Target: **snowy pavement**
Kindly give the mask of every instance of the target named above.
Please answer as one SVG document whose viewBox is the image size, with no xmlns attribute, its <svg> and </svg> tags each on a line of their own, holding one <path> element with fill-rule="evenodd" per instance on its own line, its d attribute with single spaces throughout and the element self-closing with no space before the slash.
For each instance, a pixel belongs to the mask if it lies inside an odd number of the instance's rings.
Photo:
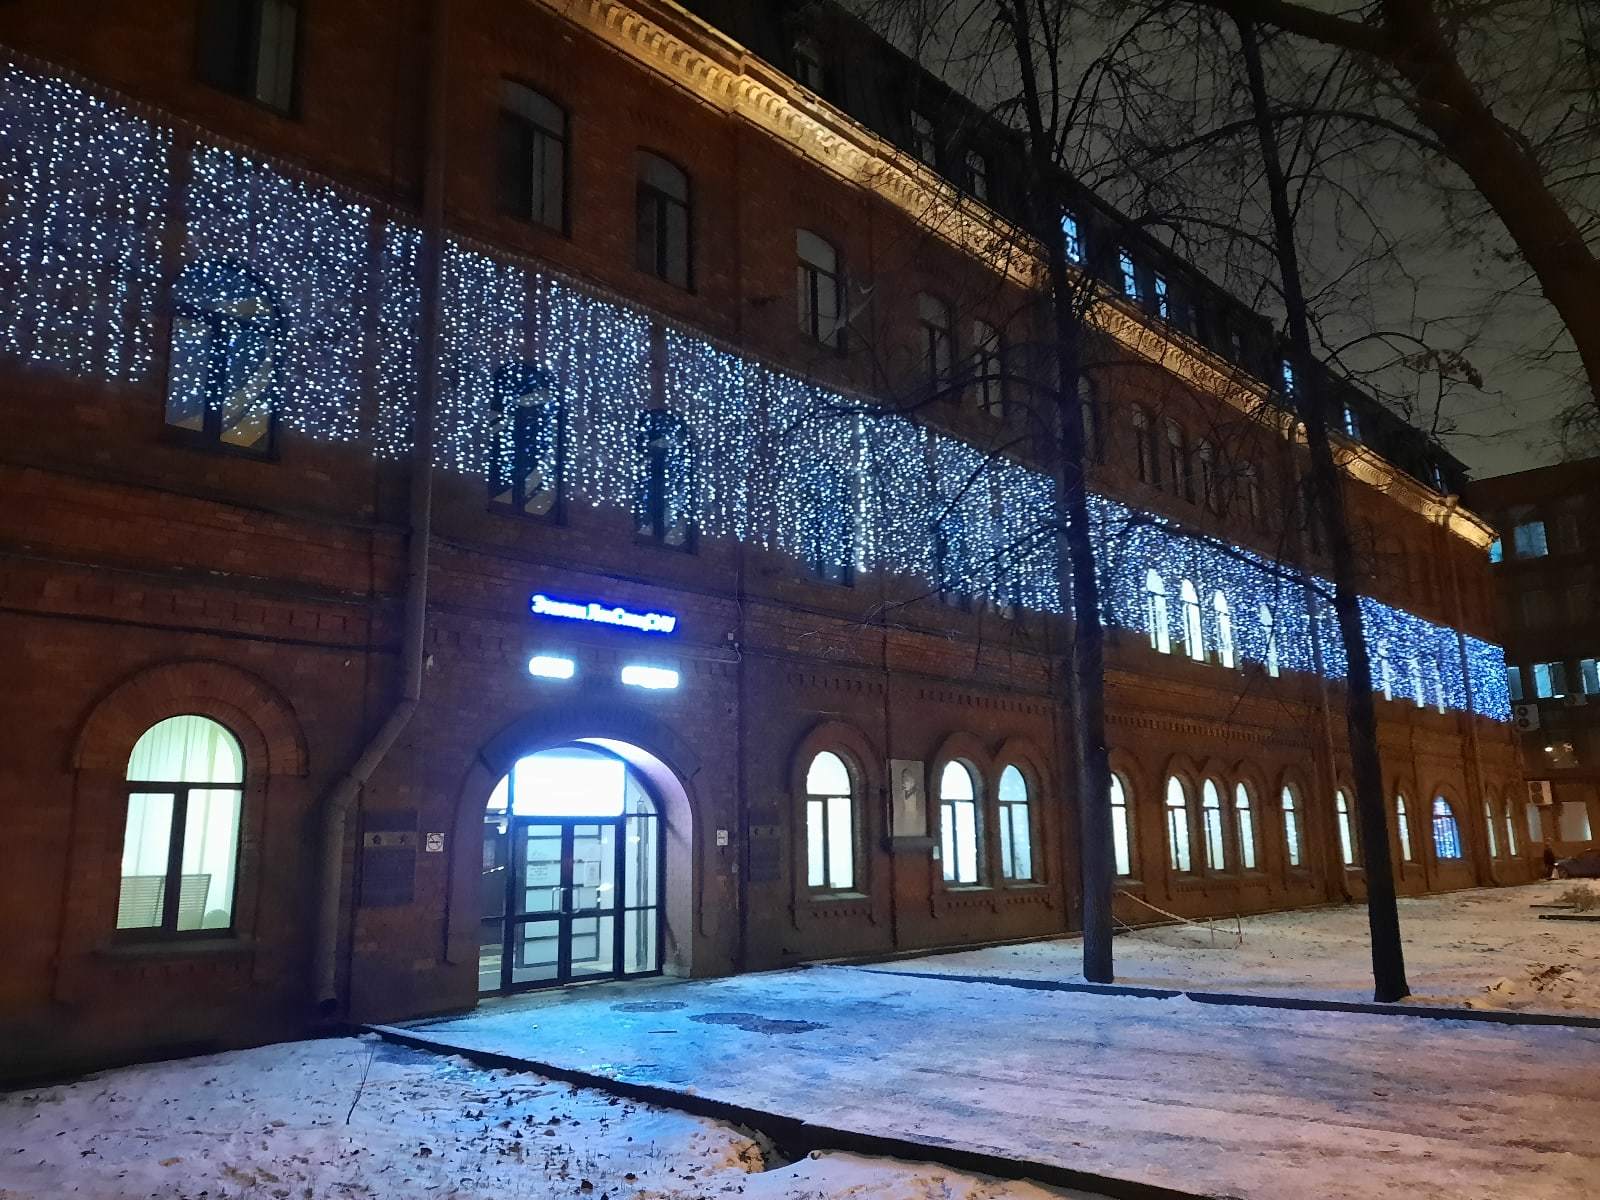
<svg viewBox="0 0 1600 1200">
<path fill-rule="evenodd" d="M 72 1084 L 0 1094 L 0 1200 L 432 1200 L 545 1200 L 696 1200 L 724 1196 L 763 1200 L 1043 1200 L 1073 1195 L 1028 1184 L 988 1180 L 928 1165 L 825 1153 L 774 1165 L 770 1151 L 730 1125 L 623 1101 L 525 1074 L 479 1069 L 460 1059 L 420 1053 L 366 1038 L 302 1042 L 106 1072 Z"/>
<path fill-rule="evenodd" d="M 634 1083 L 656 1085 L 825 1125 L 969 1149 L 1207 1194 L 1276 1200 L 1302 1193 L 1324 1200 L 1356 1200 L 1403 1195 L 1413 1200 L 1575 1200 L 1600 1191 L 1600 1031 L 1195 1004 L 1187 1000 L 1034 991 L 845 967 L 825 967 L 705 981 L 602 985 L 571 993 L 493 1000 L 468 1016 L 415 1024 L 408 1031 L 446 1046 L 495 1052 Z"/>
<path fill-rule="evenodd" d="M 1539 920 L 1542 907 L 1576 884 L 1547 882 L 1508 888 L 1479 889 L 1399 901 L 1401 927 L 1413 1003 L 1563 1014 L 1600 1015 L 1600 923 Z M 1372 1000 L 1370 946 L 1364 905 L 1347 906 L 1214 920 L 1207 925 L 1165 926 L 1118 935 L 1114 945 L 1117 983 L 1175 989 L 1271 994 L 1351 1001 Z M 940 954 L 883 964 L 888 970 L 1081 982 L 1081 940 L 1061 939 Z"/>
</svg>

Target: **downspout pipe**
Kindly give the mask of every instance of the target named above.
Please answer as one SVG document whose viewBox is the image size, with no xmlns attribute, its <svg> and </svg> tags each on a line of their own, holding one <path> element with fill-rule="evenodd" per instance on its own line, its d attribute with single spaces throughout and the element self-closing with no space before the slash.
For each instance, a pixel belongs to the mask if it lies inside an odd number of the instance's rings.
<svg viewBox="0 0 1600 1200">
<path fill-rule="evenodd" d="M 419 366 L 408 503 L 408 535 L 401 638 L 400 692 L 389 712 L 350 767 L 337 780 L 321 802 L 319 847 L 320 871 L 312 965 L 316 1016 L 333 1017 L 340 1008 L 337 973 L 341 910 L 345 887 L 344 857 L 350 813 L 361 790 L 405 730 L 420 703 L 424 676 L 433 482 L 434 425 L 439 383 L 438 360 L 444 228 L 445 157 L 447 138 L 449 0 L 432 0 L 425 121 Z"/>
</svg>

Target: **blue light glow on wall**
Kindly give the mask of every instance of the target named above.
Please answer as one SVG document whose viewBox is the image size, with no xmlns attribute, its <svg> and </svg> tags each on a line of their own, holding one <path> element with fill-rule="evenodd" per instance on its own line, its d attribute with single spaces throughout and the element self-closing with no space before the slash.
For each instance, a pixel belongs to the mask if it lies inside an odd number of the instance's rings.
<svg viewBox="0 0 1600 1200">
<path fill-rule="evenodd" d="M 381 458 L 402 457 L 411 444 L 421 325 L 420 232 L 337 188 L 219 146 L 190 141 L 74 83 L 13 62 L 0 68 L 0 279 L 0 354 L 105 381 L 195 386 L 182 346 L 156 345 L 166 298 L 162 249 L 170 234 L 181 248 L 179 267 L 217 263 L 261 281 L 280 321 L 270 399 L 280 424 L 314 439 L 359 442 Z M 1060 612 L 1052 480 L 1041 472 L 731 352 L 683 330 L 661 330 L 662 403 L 682 417 L 690 433 L 690 509 L 701 536 L 736 539 L 820 564 L 901 575 L 1002 606 Z M 564 416 L 562 485 L 568 500 L 634 510 L 645 479 L 639 416 L 653 405 L 651 317 L 528 266 L 454 240 L 445 248 L 435 463 L 442 469 L 485 479 L 502 475 L 508 453 L 507 372 L 546 377 Z M 1178 580 L 1195 582 L 1208 643 L 1216 645 L 1215 592 L 1226 596 L 1240 659 L 1265 663 L 1268 637 L 1259 614 L 1269 610 L 1280 667 L 1344 678 L 1344 655 L 1326 601 L 1253 551 L 1197 541 L 1166 520 L 1098 495 L 1090 503 L 1107 623 L 1131 631 L 1146 629 L 1145 574 L 1154 569 L 1167 582 L 1172 639 L 1182 640 Z M 1370 645 L 1392 664 L 1392 694 L 1510 719 L 1501 650 L 1368 598 L 1362 605 Z M 175 177 L 187 180 L 180 204 L 171 195 Z"/>
</svg>

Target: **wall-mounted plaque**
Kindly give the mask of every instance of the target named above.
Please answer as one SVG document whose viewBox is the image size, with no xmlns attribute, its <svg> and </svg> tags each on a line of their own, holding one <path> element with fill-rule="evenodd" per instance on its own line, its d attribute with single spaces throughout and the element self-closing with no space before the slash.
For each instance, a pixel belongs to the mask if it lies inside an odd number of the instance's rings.
<svg viewBox="0 0 1600 1200">
<path fill-rule="evenodd" d="M 889 764 L 891 807 L 891 836 L 895 838 L 919 838 L 928 836 L 924 762 L 917 760 L 891 760 Z"/>
</svg>

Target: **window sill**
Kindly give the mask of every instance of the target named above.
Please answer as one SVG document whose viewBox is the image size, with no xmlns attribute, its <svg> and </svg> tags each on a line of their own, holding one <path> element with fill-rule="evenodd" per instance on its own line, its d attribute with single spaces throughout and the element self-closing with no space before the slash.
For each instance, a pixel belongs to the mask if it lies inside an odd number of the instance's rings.
<svg viewBox="0 0 1600 1200">
<path fill-rule="evenodd" d="M 868 900 L 868 894 L 857 891 L 813 891 L 806 894 L 807 901 L 813 905 L 824 906 L 855 903 Z"/>
<path fill-rule="evenodd" d="M 255 950 L 255 941 L 251 938 L 228 934 L 222 934 L 214 937 L 139 939 L 111 942 L 95 950 L 96 957 L 114 961 L 136 961 L 167 958 L 225 958 L 251 955 Z"/>
</svg>

